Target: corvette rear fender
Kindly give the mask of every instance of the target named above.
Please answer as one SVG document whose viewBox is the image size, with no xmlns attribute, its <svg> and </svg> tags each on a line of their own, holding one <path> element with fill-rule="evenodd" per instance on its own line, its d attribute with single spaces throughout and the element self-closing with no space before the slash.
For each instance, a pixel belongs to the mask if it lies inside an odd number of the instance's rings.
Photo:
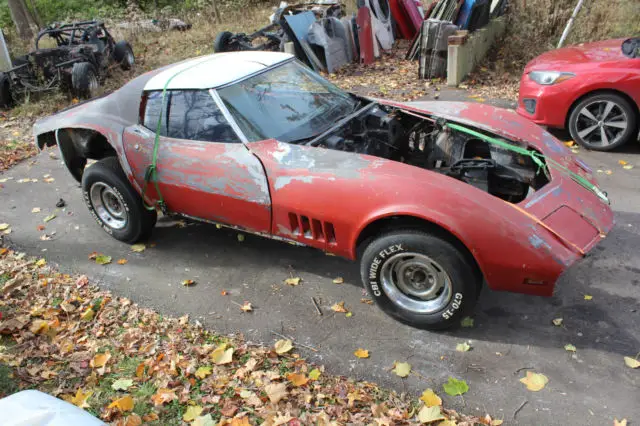
<svg viewBox="0 0 640 426">
<path fill-rule="evenodd" d="M 64 128 L 58 129 L 54 132 L 55 142 L 58 146 L 63 160 L 68 169 L 72 175 L 77 181 L 81 181 L 83 172 L 88 159 L 99 160 L 111 156 L 116 156 L 116 152 L 113 146 L 109 142 L 106 136 L 96 130 L 83 128 Z M 38 139 L 38 145 L 40 146 L 41 135 Z"/>
</svg>

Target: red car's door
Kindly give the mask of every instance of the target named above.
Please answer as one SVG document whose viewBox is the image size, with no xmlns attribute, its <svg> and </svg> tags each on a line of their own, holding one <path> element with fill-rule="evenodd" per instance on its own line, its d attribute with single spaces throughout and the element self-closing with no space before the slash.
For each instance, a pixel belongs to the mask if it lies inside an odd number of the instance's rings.
<svg viewBox="0 0 640 426">
<path fill-rule="evenodd" d="M 146 189 L 146 195 L 154 201 L 159 198 L 152 183 L 145 185 L 145 172 L 152 163 L 154 144 L 160 115 L 162 115 L 157 160 L 158 185 L 167 207 L 171 211 L 194 217 L 237 226 L 256 232 L 270 233 L 271 205 L 267 180 L 261 163 L 240 140 L 219 109 L 208 90 L 172 90 L 167 92 L 163 108 L 161 91 L 146 92 L 143 96 L 140 123 L 126 128 L 123 137 L 125 154 L 133 173 L 133 180 L 141 187 Z"/>
</svg>

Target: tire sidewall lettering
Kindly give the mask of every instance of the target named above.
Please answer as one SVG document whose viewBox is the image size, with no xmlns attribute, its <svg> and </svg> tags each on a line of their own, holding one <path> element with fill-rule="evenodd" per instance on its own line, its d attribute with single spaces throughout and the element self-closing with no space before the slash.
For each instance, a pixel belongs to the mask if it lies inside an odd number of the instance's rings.
<svg viewBox="0 0 640 426">
<path fill-rule="evenodd" d="M 380 274 L 381 267 L 386 259 L 390 256 L 397 253 L 405 252 L 407 251 L 402 242 L 398 244 L 391 244 L 378 252 L 371 263 L 368 266 L 367 271 L 370 290 L 373 295 L 378 298 L 385 296 L 382 290 Z"/>
</svg>

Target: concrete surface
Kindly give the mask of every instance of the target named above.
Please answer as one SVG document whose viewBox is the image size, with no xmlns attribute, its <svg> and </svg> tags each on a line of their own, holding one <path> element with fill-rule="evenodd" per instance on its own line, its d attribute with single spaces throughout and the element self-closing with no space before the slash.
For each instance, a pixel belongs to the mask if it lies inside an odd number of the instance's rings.
<svg viewBox="0 0 640 426">
<path fill-rule="evenodd" d="M 166 314 L 181 315 L 188 313 L 210 328 L 222 333 L 242 332 L 249 341 L 271 344 L 278 339 L 271 331 L 276 331 L 317 349 L 317 353 L 300 347 L 296 348 L 305 356 L 326 365 L 328 372 L 370 381 L 418 396 L 426 387 L 434 388 L 449 406 L 470 413 L 490 413 L 507 424 L 530 425 L 612 425 L 614 416 L 640 422 L 640 371 L 625 367 L 622 356 L 633 356 L 640 351 L 640 162 L 640 150 L 637 145 L 623 153 L 583 153 L 581 157 L 596 169 L 612 170 L 612 174 L 598 173 L 603 188 L 610 193 L 618 225 L 590 256 L 565 273 L 558 284 L 556 295 L 550 299 L 483 290 L 476 310 L 474 327 L 439 333 L 420 331 L 393 321 L 375 307 L 360 302 L 364 295 L 355 264 L 315 251 L 248 235 L 243 243 L 238 241 L 235 232 L 197 223 L 183 228 L 159 226 L 152 235 L 154 246 L 139 254 L 108 236 L 94 223 L 82 201 L 79 186 L 60 163 L 45 152 L 1 175 L 0 179 L 11 177 L 0 191 L 0 222 L 8 222 L 14 231 L 6 238 L 12 245 L 30 254 L 44 256 L 65 271 L 87 274 L 95 283 Z M 542 392 L 529 392 L 519 381 L 529 367 L 551 379 Z M 471 390 L 463 398 L 446 396 L 441 387 L 449 376 L 466 380 Z M 395 360 L 409 362 L 417 373 L 404 380 L 389 372 Z M 46 225 L 46 234 L 56 233 L 51 241 L 41 241 L 37 226 L 53 211 L 58 217 Z M 115 263 L 102 267 L 87 259 L 93 250 L 112 256 Z M 353 313 L 351 319 L 330 310 L 329 306 L 342 300 Z M 358 360 L 352 352 L 360 347 L 370 350 L 371 359 Z M 455 352 L 456 343 L 471 340 L 472 351 L 465 353 Z M 287 286 L 282 281 L 291 275 L 304 278 L 298 287 Z M 256 311 L 243 314 L 237 305 L 250 300 Z M 617 163 L 622 158 L 637 167 L 626 171 Z M 179 285 L 183 279 L 196 279 L 197 285 L 187 288 Z M 562 348 L 569 342 L 578 348 L 575 357 Z M 318 299 L 324 315 L 318 316 L 310 297 Z M 39 178 L 38 183 L 18 183 L 19 178 Z M 68 203 L 65 209 L 54 208 L 60 197 Z M 551 320 L 563 317 L 563 327 L 553 327 Z M 341 286 L 331 283 L 339 275 L 346 280 Z M 56 179 L 50 184 L 42 180 L 47 173 Z M 115 264 L 118 258 L 129 259 L 128 265 Z M 41 214 L 30 213 L 33 207 L 41 207 Z M 526 400 L 526 404 L 513 420 L 514 413 Z M 585 293 L 594 296 L 591 301 L 584 300 Z"/>
</svg>

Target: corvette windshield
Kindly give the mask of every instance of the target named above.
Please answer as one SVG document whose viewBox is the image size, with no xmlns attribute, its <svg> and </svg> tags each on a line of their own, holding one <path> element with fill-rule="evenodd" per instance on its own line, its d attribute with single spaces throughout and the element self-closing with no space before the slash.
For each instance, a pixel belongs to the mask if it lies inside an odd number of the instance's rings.
<svg viewBox="0 0 640 426">
<path fill-rule="evenodd" d="M 249 141 L 256 141 L 274 138 L 285 143 L 312 138 L 326 130 L 339 119 L 352 112 L 358 107 L 358 102 L 355 98 L 339 89 L 298 62 L 290 62 L 218 90 L 220 97 Z"/>
</svg>

